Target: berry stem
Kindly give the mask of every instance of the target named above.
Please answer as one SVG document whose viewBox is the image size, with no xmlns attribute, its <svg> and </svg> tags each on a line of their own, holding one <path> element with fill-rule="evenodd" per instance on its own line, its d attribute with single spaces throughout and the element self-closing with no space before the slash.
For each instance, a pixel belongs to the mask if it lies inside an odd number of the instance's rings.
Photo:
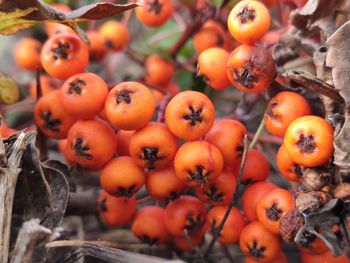
<svg viewBox="0 0 350 263">
<path fill-rule="evenodd" d="M 234 195 L 232 197 L 223 217 L 216 231 L 213 232 L 213 237 L 206 250 L 203 255 L 203 258 L 204 262 L 207 262 L 210 253 L 215 244 L 216 240 L 218 239 L 227 219 L 232 208 L 235 204 L 238 199 L 238 191 L 241 184 L 241 179 L 243 174 L 243 170 L 245 165 L 248 148 L 249 142 L 247 135 L 245 135 L 243 139 L 243 146 L 244 148 L 243 152 L 239 171 L 237 179 L 237 184 L 235 187 Z"/>
<path fill-rule="evenodd" d="M 255 134 L 249 146 L 249 149 L 255 148 L 254 147 L 259 140 L 260 137 L 264 130 L 265 125 L 264 124 L 263 119 L 262 119 L 256 132 L 255 133 Z"/>
</svg>

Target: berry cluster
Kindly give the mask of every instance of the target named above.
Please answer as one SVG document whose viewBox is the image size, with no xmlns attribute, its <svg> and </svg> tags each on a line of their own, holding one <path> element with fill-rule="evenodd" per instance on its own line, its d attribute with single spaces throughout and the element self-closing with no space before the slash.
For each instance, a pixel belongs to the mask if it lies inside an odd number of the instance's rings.
<svg viewBox="0 0 350 263">
<path fill-rule="evenodd" d="M 64 25 L 52 22 L 44 24 L 48 38 L 43 45 L 33 38 L 23 38 L 15 49 L 15 61 L 21 67 L 30 70 L 41 68 L 48 74 L 40 77 L 40 97 L 35 82 L 31 85 L 29 93 L 32 98 L 37 98 L 34 113 L 36 126 L 47 137 L 59 140 L 59 148 L 69 165 L 90 171 L 98 171 L 102 192 L 98 200 L 100 216 L 107 225 L 118 227 L 130 225 L 132 232 L 141 240 L 149 244 L 172 244 L 182 250 L 189 250 L 202 244 L 206 233 L 213 235 L 219 230 L 218 242 L 222 244 L 238 244 L 246 258 L 245 262 L 288 262 L 281 245 L 281 219 L 295 210 L 293 193 L 267 181 L 270 174 L 270 161 L 259 149 L 245 149 L 244 139 L 248 131 L 244 124 L 237 120 L 228 118 L 216 119 L 216 109 L 210 98 L 203 93 L 191 90 L 183 91 L 172 81 L 177 64 L 157 54 L 150 54 L 144 62 L 145 73 L 143 81 L 127 81 L 111 85 L 95 74 L 86 71 L 89 62 L 99 62 L 111 52 L 123 51 L 129 42 L 129 31 L 123 23 L 113 20 L 105 21 L 97 30 L 86 32 L 91 45 L 86 45 L 72 29 Z M 278 42 L 279 32 L 270 30 L 271 18 L 267 6 L 276 6 L 276 1 L 243 0 L 233 7 L 227 18 L 227 29 L 218 21 L 211 19 L 204 23 L 193 36 L 194 47 L 198 54 L 197 72 L 212 89 L 224 90 L 232 86 L 246 93 L 262 93 L 268 89 L 277 76 L 276 66 L 269 47 Z M 276 155 L 276 162 L 281 173 L 286 179 L 298 183 L 302 182 L 304 169 L 328 165 L 333 155 L 333 127 L 323 118 L 312 115 L 309 103 L 304 97 L 294 92 L 284 91 L 270 99 L 262 121 L 269 133 L 284 140 Z M 141 6 L 136 8 L 136 18 L 146 26 L 155 27 L 166 23 L 173 13 L 174 6 L 171 0 L 144 0 Z M 299 244 L 304 262 L 320 262 L 316 257 L 333 259 L 325 244 L 311 233 L 304 244 Z M 218 229 L 234 196 L 238 184 L 246 185 L 241 197 L 241 205 L 230 210 L 223 228 Z M 152 205 L 139 208 L 135 195 L 143 188 L 160 206 Z M 2 124 L 1 135 L 5 137 L 14 132 Z M 242 156 L 246 150 L 246 159 L 239 183 L 237 178 L 243 165 Z M 63 12 L 71 11 L 66 5 L 52 5 Z M 288 1 L 301 7 L 307 1 Z"/>
</svg>

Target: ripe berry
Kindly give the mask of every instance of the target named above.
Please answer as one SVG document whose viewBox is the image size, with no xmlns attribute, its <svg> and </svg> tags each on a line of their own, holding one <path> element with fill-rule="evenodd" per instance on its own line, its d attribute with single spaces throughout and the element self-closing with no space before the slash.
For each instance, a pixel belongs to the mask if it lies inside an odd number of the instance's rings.
<svg viewBox="0 0 350 263">
<path fill-rule="evenodd" d="M 126 156 L 122 156 L 111 160 L 103 169 L 100 175 L 100 183 L 103 189 L 108 193 L 115 196 L 120 197 L 125 197 L 129 198 L 133 195 L 144 185 L 145 181 L 145 175 L 142 169 L 135 164 L 130 157 Z"/>
<path fill-rule="evenodd" d="M 288 179 L 289 180 L 296 182 L 300 182 L 303 175 L 302 172 L 300 165 L 296 164 L 291 158 L 287 152 L 284 145 L 281 145 L 277 153 L 276 158 L 277 165 L 282 175 Z"/>
<path fill-rule="evenodd" d="M 98 32 L 103 39 L 105 44 L 106 48 L 114 51 L 118 51 L 124 48 L 127 44 L 129 40 L 129 33 L 126 27 L 121 23 L 117 21 L 113 20 L 109 20 L 102 24 L 98 31 Z"/>
<path fill-rule="evenodd" d="M 221 48 L 209 48 L 204 51 L 199 55 L 198 59 L 198 63 L 197 67 L 198 75 L 204 77 L 205 81 L 213 88 L 217 90 L 223 90 L 229 87 L 230 83 L 227 77 L 226 72 L 226 67 L 228 56 L 229 55 L 227 51 Z"/>
<path fill-rule="evenodd" d="M 51 76 L 64 80 L 74 75 L 75 74 L 83 72 L 88 64 L 89 58 L 89 53 L 88 48 L 85 44 L 77 35 L 71 34 L 60 34 L 50 37 L 44 44 L 41 53 L 41 62 L 43 67 L 47 73 Z"/>
<path fill-rule="evenodd" d="M 228 18 L 228 26 L 229 30 L 232 35 L 238 42 L 246 44 L 253 44 L 263 37 L 267 32 L 269 30 L 271 19 L 268 9 L 261 3 L 257 1 L 253 0 L 243 0 L 237 4 L 231 11 Z"/>
<path fill-rule="evenodd" d="M 207 216 L 207 211 L 203 203 L 198 199 L 194 197 L 186 195 L 184 195 L 171 202 L 166 206 L 165 211 L 165 224 L 168 232 L 174 236 L 179 237 L 184 237 L 186 230 L 189 234 L 193 233 L 202 228 L 205 224 Z"/>
<path fill-rule="evenodd" d="M 124 82 L 117 85 L 110 91 L 105 103 L 105 109 L 106 115 L 111 124 L 120 129 L 127 130 L 138 130 L 145 126 L 152 118 L 155 108 L 155 101 L 152 92 L 145 86 L 136 82 Z"/>
<path fill-rule="evenodd" d="M 53 91 L 58 89 L 60 82 L 59 82 L 55 79 L 45 75 L 41 75 L 40 78 L 41 92 L 42 96 L 44 96 L 49 93 Z M 36 99 L 37 97 L 37 83 L 35 79 L 30 85 L 29 90 L 29 94 L 31 98 Z"/>
<path fill-rule="evenodd" d="M 267 130 L 274 135 L 281 137 L 283 137 L 290 123 L 296 119 L 303 116 L 310 115 L 311 111 L 307 100 L 297 93 L 284 91 L 279 93 L 273 98 L 270 101 L 264 116 L 264 123 Z"/>
<path fill-rule="evenodd" d="M 185 184 L 178 178 L 172 165 L 165 168 L 149 172 L 146 178 L 146 188 L 149 195 L 153 198 L 157 200 L 172 200 L 178 197 L 182 191 L 186 188 Z"/>
<path fill-rule="evenodd" d="M 188 142 L 182 145 L 177 152 L 174 161 L 174 167 L 177 175 L 186 185 L 190 186 L 194 186 L 203 184 L 213 180 L 222 172 L 223 166 L 223 160 L 222 155 L 218 149 L 213 145 L 204 141 L 195 141 L 193 142 Z"/>
<path fill-rule="evenodd" d="M 80 73 L 82 74 L 77 74 L 69 78 L 63 85 L 61 89 L 62 98 L 62 102 L 63 106 L 67 112 L 74 116 L 78 118 L 82 118 L 86 119 L 91 118 L 101 112 L 104 107 L 105 100 L 108 94 L 108 88 L 105 82 L 98 75 L 91 73 Z"/>
<path fill-rule="evenodd" d="M 96 119 L 82 120 L 77 121 L 70 129 L 67 137 L 69 150 L 74 154 L 76 162 L 84 168 L 95 170 L 102 168 L 114 156 L 117 147 L 117 143 L 114 131 L 105 121 L 95 118 Z"/>
<path fill-rule="evenodd" d="M 134 235 L 140 239 L 141 241 L 146 243 L 150 245 L 156 244 L 165 243 L 169 237 L 169 234 L 166 228 L 165 223 L 164 216 L 165 218 L 165 212 L 163 208 L 156 206 L 147 206 L 140 209 L 137 213 L 134 219 L 132 224 L 131 229 Z"/>
<path fill-rule="evenodd" d="M 236 175 L 232 171 L 226 170 L 221 173 L 216 178 L 209 182 L 203 185 L 196 186 L 195 190 L 198 198 L 204 202 L 208 204 L 214 205 L 228 205 L 234 193 L 237 182 Z"/>
<path fill-rule="evenodd" d="M 199 92 L 193 91 L 183 91 L 173 97 L 166 107 L 165 114 L 165 121 L 171 132 L 178 137 L 184 140 L 195 140 L 200 138 L 205 135 L 212 126 L 215 118 L 215 109 L 213 104 L 207 96 Z"/>
<path fill-rule="evenodd" d="M 193 39 L 194 48 L 199 54 L 207 49 L 217 47 L 223 48 L 225 43 L 225 39 L 223 35 L 225 31 L 221 31 L 216 28 L 212 27 L 202 27 L 198 32 L 194 34 Z"/>
<path fill-rule="evenodd" d="M 107 52 L 106 46 L 104 44 L 104 40 L 100 34 L 96 31 L 88 31 L 86 34 L 90 43 L 89 52 L 89 58 L 92 62 L 96 62 L 102 60 L 105 56 Z"/>
<path fill-rule="evenodd" d="M 136 8 L 136 16 L 140 22 L 148 26 L 153 27 L 159 26 L 167 22 L 171 16 L 173 12 L 173 5 L 171 0 L 143 0 L 140 6 Z"/>
<path fill-rule="evenodd" d="M 279 221 L 284 214 L 293 208 L 293 197 L 292 193 L 286 190 L 280 188 L 276 188 L 266 195 L 258 202 L 257 207 L 257 215 L 258 219 L 264 226 L 266 228 L 273 233 L 278 234 L 280 233 L 279 225 Z"/>
<path fill-rule="evenodd" d="M 278 187 L 274 184 L 269 182 L 257 182 L 250 185 L 248 186 L 243 193 L 242 198 L 242 208 L 245 215 L 248 220 L 248 221 L 252 222 L 258 220 L 256 212 L 256 208 L 258 203 L 262 198 L 273 190 Z"/>
<path fill-rule="evenodd" d="M 308 167 L 313 167 L 322 165 L 328 162 L 333 153 L 333 127 L 325 120 L 316 116 L 304 116 L 293 121 L 289 126 L 285 134 L 284 141 L 285 148 L 292 160 L 298 164 Z"/>
<path fill-rule="evenodd" d="M 76 121 L 76 118 L 72 116 L 66 111 L 62 107 L 62 103 L 61 92 L 58 90 L 51 92 L 40 98 L 35 107 L 34 112 L 34 116 L 35 122 L 37 126 L 46 136 L 57 139 L 61 139 L 66 138 L 69 130 Z"/>
<path fill-rule="evenodd" d="M 135 131 L 128 131 L 119 129 L 116 134 L 117 141 L 118 143 L 117 152 L 118 156 L 130 156 L 129 150 L 129 146 L 131 138 L 134 132 Z"/>
<path fill-rule="evenodd" d="M 258 260 L 260 262 L 270 262 L 279 256 L 282 251 L 281 248 L 281 242 L 278 236 L 272 233 L 265 228 L 258 220 L 247 225 L 243 228 L 241 232 L 239 244 L 242 251 L 244 255 L 249 256 L 250 258 Z"/>
<path fill-rule="evenodd" d="M 234 244 L 238 243 L 241 231 L 246 224 L 244 219 L 241 213 L 236 207 L 232 207 L 230 212 L 218 239 L 221 244 Z M 225 214 L 227 207 L 223 206 L 214 206 L 208 213 L 207 221 L 211 233 L 214 234 L 221 222 Z"/>
<path fill-rule="evenodd" d="M 32 70 L 36 69 L 41 67 L 40 54 L 42 46 L 42 44 L 37 40 L 36 39 L 27 37 L 28 38 L 22 38 L 17 44 L 14 48 L 13 55 L 14 55 L 14 59 L 17 65 L 25 69 Z"/>
<path fill-rule="evenodd" d="M 243 170 L 242 181 L 240 181 L 244 184 L 247 184 L 259 181 L 264 181 L 269 176 L 270 170 L 270 165 L 268 160 L 265 156 L 264 154 L 259 151 L 254 149 L 250 149 L 249 151 L 248 149 L 245 165 Z M 238 173 L 240 168 L 241 160 L 242 159 L 237 159 L 234 164 L 233 166 L 233 170 L 237 175 Z"/>
<path fill-rule="evenodd" d="M 149 85 L 158 86 L 166 86 L 171 80 L 173 76 L 174 72 L 174 68 L 173 64 L 162 57 L 158 55 L 154 54 L 155 55 L 151 55 L 146 59 L 145 63 L 145 67 L 146 73 L 145 80 Z"/>
<path fill-rule="evenodd" d="M 208 132 L 205 136 L 204 139 L 208 142 L 216 146 L 221 152 L 223 156 L 224 160 L 226 166 L 232 166 L 241 155 L 243 151 L 243 138 L 247 131 L 244 125 L 238 121 L 234 120 L 227 119 L 223 119 L 215 122 L 212 128 Z"/>
<path fill-rule="evenodd" d="M 120 227 L 128 225 L 131 221 L 136 211 L 136 199 L 134 196 L 130 198 L 118 197 L 112 196 L 104 191 L 100 195 L 98 202 L 98 209 L 101 217 L 104 222 L 108 225 L 116 227 Z"/>
<path fill-rule="evenodd" d="M 169 165 L 174 158 L 178 148 L 176 138 L 163 123 L 151 122 L 141 129 L 137 131 L 135 131 L 130 140 L 129 149 L 130 155 L 134 162 L 139 166 L 147 171 L 165 167 Z"/>
<path fill-rule="evenodd" d="M 267 50 L 259 47 L 247 45 L 241 45 L 234 50 L 230 55 L 228 59 L 227 68 L 227 76 L 233 86 L 240 90 L 251 93 L 258 93 L 263 91 L 267 89 L 275 78 L 276 74 L 275 62 Z"/>
</svg>

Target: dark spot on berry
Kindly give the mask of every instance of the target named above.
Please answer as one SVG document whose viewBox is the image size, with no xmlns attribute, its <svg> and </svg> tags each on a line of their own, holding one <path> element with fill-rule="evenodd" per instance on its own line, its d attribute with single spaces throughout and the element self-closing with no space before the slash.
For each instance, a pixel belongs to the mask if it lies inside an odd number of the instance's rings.
<svg viewBox="0 0 350 263">
<path fill-rule="evenodd" d="M 103 212 L 106 212 L 108 210 L 106 204 L 107 199 L 105 197 L 99 204 L 99 210 Z"/>
<path fill-rule="evenodd" d="M 86 85 L 86 82 L 80 79 L 76 79 L 74 80 L 69 83 L 69 87 L 67 93 L 67 94 L 72 95 L 74 94 L 81 95 L 81 87 Z"/>
<path fill-rule="evenodd" d="M 140 238 L 141 240 L 141 241 L 149 245 L 150 246 L 151 246 L 157 243 L 159 239 L 157 238 L 153 238 L 153 239 L 146 235 L 144 235 Z"/>
<path fill-rule="evenodd" d="M 202 225 L 202 219 L 200 213 L 198 216 L 188 215 L 187 218 L 185 225 L 185 230 L 189 231 L 189 232 L 198 230 Z"/>
<path fill-rule="evenodd" d="M 45 127 L 46 128 L 54 132 L 58 132 L 60 131 L 59 126 L 62 124 L 60 119 L 55 119 L 52 114 L 51 112 L 41 112 L 40 115 L 41 119 L 44 121 Z"/>
<path fill-rule="evenodd" d="M 277 221 L 279 220 L 283 211 L 279 208 L 278 207 L 276 203 L 273 203 L 271 207 L 266 209 L 266 215 L 270 220 Z"/>
<path fill-rule="evenodd" d="M 302 178 L 303 177 L 303 173 L 301 168 L 300 165 L 296 164 L 294 164 L 292 168 L 293 169 L 293 173 L 299 178 Z"/>
<path fill-rule="evenodd" d="M 255 17 L 256 17 L 256 13 L 254 9 L 252 9 L 247 6 L 245 6 L 237 15 L 237 16 L 241 21 L 242 24 L 244 24 L 248 22 L 250 19 L 250 21 L 254 21 Z"/>
<path fill-rule="evenodd" d="M 135 191 L 135 187 L 137 186 L 133 185 L 128 188 L 120 187 L 118 188 L 116 194 L 115 192 L 115 196 L 120 197 L 122 197 L 131 198 Z"/>
<path fill-rule="evenodd" d="M 243 145 L 240 145 L 236 147 L 236 151 L 238 152 L 238 157 L 242 157 L 244 149 Z"/>
<path fill-rule="evenodd" d="M 264 246 L 260 246 L 259 248 L 257 241 L 255 239 L 251 247 L 248 243 L 247 246 L 247 248 L 250 255 L 255 258 L 262 258 L 264 257 L 264 253 L 266 249 Z"/>
<path fill-rule="evenodd" d="M 56 47 L 51 48 L 52 54 L 53 52 L 53 57 L 55 60 L 60 59 L 68 59 L 68 53 L 70 46 L 68 43 L 63 43 L 59 42 Z"/>
<path fill-rule="evenodd" d="M 278 104 L 278 102 L 276 101 L 271 101 L 271 104 L 270 102 L 266 111 L 266 115 L 273 119 L 277 119 L 278 116 L 274 113 L 274 109 Z"/>
<path fill-rule="evenodd" d="M 127 104 L 130 104 L 132 100 L 130 94 L 134 93 L 133 92 L 129 90 L 125 89 L 124 89 L 120 91 L 116 91 L 115 96 L 116 94 L 116 103 L 119 104 L 123 102 Z"/>
<path fill-rule="evenodd" d="M 217 40 L 217 46 L 222 47 L 224 44 L 224 39 L 222 35 L 218 34 L 216 34 Z"/>
<path fill-rule="evenodd" d="M 147 5 L 147 11 L 151 13 L 152 12 L 153 12 L 157 15 L 159 15 L 161 12 L 163 6 L 164 5 L 160 3 L 159 0 L 155 0 L 152 2 L 148 2 Z"/>
<path fill-rule="evenodd" d="M 242 70 L 244 71 L 239 72 L 235 70 L 234 73 L 237 82 L 238 82 L 243 86 L 246 88 L 250 89 L 254 88 L 254 83 L 258 80 L 256 76 L 252 75 L 251 69 L 247 67 Z"/>
<path fill-rule="evenodd" d="M 215 202 L 219 202 L 223 201 L 224 193 L 219 191 L 214 185 L 210 185 L 209 189 L 205 191 L 205 195 L 212 201 Z"/>
<path fill-rule="evenodd" d="M 306 136 L 303 134 L 301 134 L 298 141 L 296 143 L 297 146 L 302 153 L 308 153 L 313 152 L 316 148 L 315 139 L 313 135 L 310 135 Z"/>
<path fill-rule="evenodd" d="M 201 108 L 197 110 L 194 109 L 193 106 L 189 106 L 189 113 L 183 116 L 183 119 L 189 122 L 192 127 L 196 126 L 196 123 L 202 123 L 203 121 L 201 114 L 202 116 L 202 108 Z"/>
<path fill-rule="evenodd" d="M 114 49 L 115 47 L 112 41 L 108 39 L 106 39 L 105 41 L 104 39 L 104 44 L 107 49 Z"/>
<path fill-rule="evenodd" d="M 155 165 L 158 160 L 160 160 L 164 159 L 164 157 L 159 155 L 159 151 L 158 148 L 154 147 L 144 147 L 142 150 L 141 155 L 141 159 L 145 161 L 147 164 L 146 168 L 148 172 L 156 168 L 156 165 Z"/>
<path fill-rule="evenodd" d="M 191 180 L 192 180 L 196 182 L 201 184 L 207 182 L 208 178 L 210 174 L 208 171 L 206 171 L 204 167 L 200 165 L 196 166 L 196 171 L 190 170 L 188 170 L 188 174 Z"/>
<path fill-rule="evenodd" d="M 90 147 L 89 146 L 84 144 L 84 140 L 81 138 L 79 137 L 74 140 L 72 147 L 74 150 L 76 156 L 82 159 L 91 160 L 93 159 L 92 155 L 88 153 L 87 153 L 90 149 Z"/>
</svg>

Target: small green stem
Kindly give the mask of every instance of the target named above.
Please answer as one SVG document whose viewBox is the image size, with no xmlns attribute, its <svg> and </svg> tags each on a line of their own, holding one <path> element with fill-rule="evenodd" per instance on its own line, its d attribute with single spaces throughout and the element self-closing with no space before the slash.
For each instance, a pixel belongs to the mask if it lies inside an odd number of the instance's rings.
<svg viewBox="0 0 350 263">
<path fill-rule="evenodd" d="M 260 123 L 260 124 L 251 142 L 249 146 L 249 150 L 250 149 L 254 148 L 255 144 L 258 142 L 259 138 L 263 132 L 264 130 L 265 124 L 264 126 L 264 122 L 263 119 Z"/>
</svg>

